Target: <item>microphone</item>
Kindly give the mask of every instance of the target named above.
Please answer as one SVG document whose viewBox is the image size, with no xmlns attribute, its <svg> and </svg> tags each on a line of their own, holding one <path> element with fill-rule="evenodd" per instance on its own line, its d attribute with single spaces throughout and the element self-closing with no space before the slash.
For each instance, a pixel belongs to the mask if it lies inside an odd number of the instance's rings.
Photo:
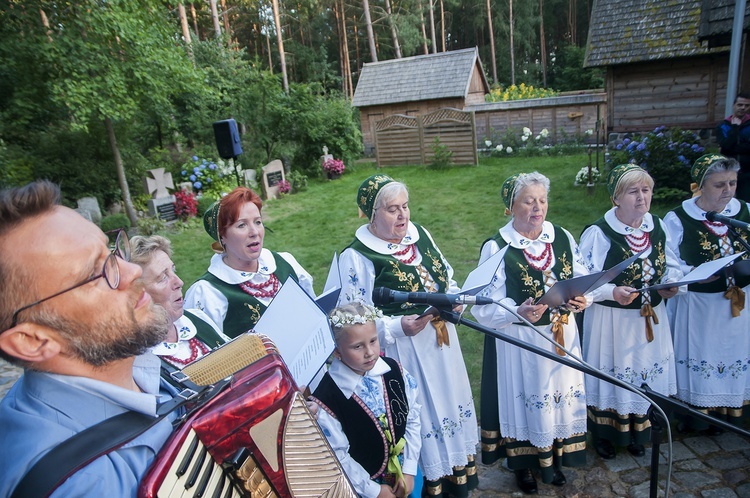
<svg viewBox="0 0 750 498">
<path fill-rule="evenodd" d="M 382 287 L 378 287 L 373 290 L 372 299 L 376 306 L 393 303 L 402 303 L 423 304 L 437 307 L 451 307 L 461 304 L 475 304 L 480 305 L 493 304 L 494 302 L 490 297 L 479 297 L 470 295 L 421 292 L 408 292 L 396 291 Z"/>
<path fill-rule="evenodd" d="M 745 222 L 721 215 L 714 211 L 708 211 L 705 215 L 706 219 L 713 222 L 719 222 L 737 229 L 750 230 L 750 223 Z"/>
</svg>

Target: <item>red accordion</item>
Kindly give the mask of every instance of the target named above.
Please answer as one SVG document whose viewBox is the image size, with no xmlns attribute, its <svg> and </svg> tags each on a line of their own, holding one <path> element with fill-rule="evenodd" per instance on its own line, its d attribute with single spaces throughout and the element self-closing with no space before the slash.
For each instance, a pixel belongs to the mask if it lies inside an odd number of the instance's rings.
<svg viewBox="0 0 750 498">
<path fill-rule="evenodd" d="M 314 419 L 281 357 L 257 335 L 245 334 L 182 370 L 195 384 L 208 385 L 227 377 L 226 371 L 234 372 L 230 386 L 192 413 L 175 431 L 158 455 L 139 487 L 139 497 L 201 496 L 206 497 L 314 497 L 322 496 L 353 497 L 357 496 Z"/>
</svg>

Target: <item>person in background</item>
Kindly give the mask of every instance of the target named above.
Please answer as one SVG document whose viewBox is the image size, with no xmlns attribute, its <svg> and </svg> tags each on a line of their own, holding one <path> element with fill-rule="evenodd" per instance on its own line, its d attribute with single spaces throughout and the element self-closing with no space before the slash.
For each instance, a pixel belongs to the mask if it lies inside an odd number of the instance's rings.
<svg viewBox="0 0 750 498">
<path fill-rule="evenodd" d="M 734 424 L 740 424 L 750 413 L 750 371 L 746 368 L 750 351 L 750 315 L 748 289 L 750 278 L 746 272 L 736 272 L 732 266 L 703 282 L 688 285 L 686 292 L 668 300 L 667 309 L 673 334 L 677 382 L 677 397 L 691 405 Z M 725 224 L 706 220 L 706 213 L 710 211 L 745 222 L 750 222 L 750 211 L 746 202 L 734 198 L 739 166 L 736 160 L 717 154 L 706 154 L 695 161 L 690 173 L 698 195 L 682 202 L 680 206 L 666 214 L 664 220 L 673 250 L 685 275 L 702 263 L 747 250 L 730 232 Z M 677 427 L 683 430 L 703 430 L 711 434 L 720 432 L 719 428 L 688 418 Z M 747 242 L 750 238 L 750 232 L 740 228 L 736 233 Z"/>
<path fill-rule="evenodd" d="M 171 323 L 164 308 L 154 304 L 140 279 L 141 267 L 129 262 L 130 252 L 126 232 L 118 232 L 113 251 L 104 232 L 76 212 L 61 205 L 58 186 L 42 181 L 0 192 L 0 330 L 0 357 L 24 368 L 24 373 L 0 403 L 0 470 L 0 496 L 9 496 L 22 478 L 37 461 L 63 441 L 111 417 L 131 410 L 155 418 L 158 404 L 172 398 L 177 392 L 160 379 L 160 360 L 146 351 L 165 339 Z M 166 417 L 128 443 L 95 459 L 71 475 L 52 493 L 52 497 L 93 496 L 135 497 L 139 482 L 172 431 L 172 417 Z"/>
<path fill-rule="evenodd" d="M 164 307 L 169 315 L 172 325 L 165 340 L 153 348 L 152 352 L 175 367 L 182 368 L 207 354 L 211 350 L 230 340 L 218 328 L 205 313 L 198 309 L 184 310 L 182 293 L 183 281 L 177 276 L 175 266 L 171 258 L 172 254 L 170 241 L 162 236 L 155 235 L 150 237 L 136 236 L 131 239 L 131 261 L 139 265 L 142 269 L 141 279 L 155 303 Z"/>
<path fill-rule="evenodd" d="M 478 441 L 477 422 L 472 393 L 455 326 L 429 314 L 422 316 L 427 307 L 404 303 L 382 305 L 383 317 L 377 320 L 380 344 L 386 355 L 400 362 L 416 379 L 420 391 L 422 448 L 420 455 L 420 467 L 426 479 L 425 492 L 428 496 L 450 496 L 467 497 L 469 491 L 479 485 L 474 458 Z M 339 267 L 343 282 L 339 305 L 359 301 L 371 304 L 374 287 L 382 287 L 400 291 L 456 293 L 461 291 L 453 278 L 453 270 L 441 253 L 427 230 L 410 220 L 409 195 L 406 186 L 386 175 L 376 174 L 364 180 L 357 192 L 357 206 L 369 222 L 357 229 L 354 241 L 340 254 Z"/>
<path fill-rule="evenodd" d="M 679 280 L 682 274 L 675 256 L 668 244 L 668 235 L 661 220 L 649 212 L 654 182 L 645 170 L 633 163 L 615 166 L 608 175 L 607 186 L 614 206 L 582 233 L 579 246 L 590 272 L 599 272 L 610 268 L 643 251 L 642 255 L 611 282 L 593 291 L 594 303 L 584 312 L 583 339 L 584 358 L 592 367 L 639 387 L 645 382 L 653 390 L 668 396 L 676 393 L 676 385 L 672 337 L 663 299 L 674 297 L 678 288 L 641 292 L 633 292 L 648 285 Z M 615 446 L 625 446 L 633 456 L 645 455 L 644 443 L 650 440 L 650 426 L 647 414 L 649 402 L 632 392 L 591 376 L 586 376 L 586 395 L 588 407 L 589 429 L 593 436 L 595 450 L 603 459 L 615 458 Z"/>
<path fill-rule="evenodd" d="M 526 494 L 536 494 L 539 488 L 532 470 L 539 469 L 543 482 L 562 487 L 567 481 L 561 467 L 585 465 L 586 425 L 586 405 L 583 373 L 536 354 L 487 336 L 485 340 L 481 393 L 482 458 L 486 465 L 506 456 L 508 468 L 514 471 L 518 487 Z M 574 239 L 568 231 L 547 221 L 549 179 L 537 172 L 512 175 L 503 184 L 500 194 L 512 219 L 482 245 L 479 265 L 500 251 L 504 252 L 503 258 L 484 295 L 504 304 L 544 331 L 544 338 L 504 308 L 493 304 L 472 307 L 472 314 L 482 325 L 500 330 L 522 341 L 563 356 L 565 352 L 548 342 L 549 337 L 579 357 L 580 345 L 576 321 L 571 314 L 583 310 L 590 302 L 588 297 L 577 296 L 554 310 L 536 302 L 557 281 L 588 274 Z"/>
<path fill-rule="evenodd" d="M 740 165 L 737 180 L 736 198 L 750 202 L 750 92 L 739 92 L 735 98 L 733 105 L 733 114 L 729 116 L 717 126 L 716 131 L 717 141 L 720 147 L 720 152 L 725 156 L 737 159 Z"/>
<path fill-rule="evenodd" d="M 262 201 L 256 193 L 245 187 L 239 187 L 212 205 L 204 215 L 204 228 L 214 240 L 212 247 L 217 254 L 212 257 L 208 271 L 195 282 L 187 291 L 184 304 L 187 309 L 199 308 L 217 325 L 226 336 L 233 338 L 252 329 L 287 278 L 293 278 L 310 296 L 315 297 L 312 276 L 288 253 L 275 253 L 263 247 L 265 230 L 261 213 Z"/>
<path fill-rule="evenodd" d="M 417 385 L 415 379 L 394 360 L 381 355 L 375 320 L 383 315 L 376 308 L 356 302 L 334 309 L 329 315 L 336 345 L 333 362 L 315 391 L 313 400 L 322 408 L 318 411 L 317 420 L 358 494 L 365 498 L 406 497 L 414 488 L 421 443 L 419 414 L 421 407 L 417 399 Z"/>
</svg>

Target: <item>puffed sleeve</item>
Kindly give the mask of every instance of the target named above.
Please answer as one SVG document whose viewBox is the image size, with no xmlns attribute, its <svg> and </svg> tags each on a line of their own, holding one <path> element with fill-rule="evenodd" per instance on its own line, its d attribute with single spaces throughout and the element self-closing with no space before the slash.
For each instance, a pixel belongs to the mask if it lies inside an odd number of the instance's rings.
<svg viewBox="0 0 750 498">
<path fill-rule="evenodd" d="M 586 266 L 582 253 L 579 248 L 577 243 L 569 231 L 563 228 L 563 231 L 567 237 L 574 254 L 573 261 L 573 276 L 577 277 L 590 274 Z M 589 293 L 584 296 L 586 300 L 586 306 L 590 306 L 593 301 L 593 293 Z"/>
<path fill-rule="evenodd" d="M 471 313 L 477 320 L 481 324 L 488 327 L 497 328 L 504 327 L 516 320 L 515 316 L 500 306 L 493 304 L 489 305 L 477 305 L 472 308 Z M 491 298 L 495 301 L 501 302 L 515 312 L 520 304 L 508 297 L 505 284 L 505 265 L 504 260 L 502 260 L 488 287 L 483 290 L 481 294 L 482 296 Z M 507 246 L 501 249 L 497 243 L 493 240 L 488 240 L 482 247 L 480 255 L 479 266 L 499 251 L 507 251 Z"/>
<path fill-rule="evenodd" d="M 682 241 L 684 230 L 679 218 L 672 210 L 665 215 L 663 220 L 667 235 L 667 243 L 677 261 L 682 274 L 687 274 L 693 269 L 692 266 L 687 264 L 681 257 L 679 247 Z"/>
<path fill-rule="evenodd" d="M 298 262 L 293 255 L 287 252 L 280 252 L 279 255 L 284 258 L 285 261 L 291 265 L 298 277 L 300 287 L 311 297 L 315 298 L 316 296 L 313 286 L 313 278 Z"/>
<path fill-rule="evenodd" d="M 317 421 L 330 446 L 334 451 L 346 474 L 356 491 L 360 496 L 368 498 L 377 498 L 380 492 L 380 485 L 371 480 L 369 475 L 365 469 L 349 455 L 349 443 L 340 423 L 324 409 L 319 409 L 317 417 Z"/>
<path fill-rule="evenodd" d="M 591 225 L 582 233 L 580 241 L 579 249 L 583 257 L 585 266 L 590 273 L 599 272 L 605 270 L 604 265 L 608 252 L 611 247 L 611 243 L 609 239 L 599 227 L 595 225 Z M 605 300 L 614 300 L 613 292 L 616 286 L 611 283 L 607 283 L 592 291 L 593 301 L 597 302 Z"/>
<path fill-rule="evenodd" d="M 210 319 L 223 333 L 223 323 L 227 313 L 228 307 L 228 299 L 218 289 L 205 280 L 198 280 L 187 290 L 183 304 L 183 309 L 198 309 L 204 312 Z"/>
<path fill-rule="evenodd" d="M 418 461 L 422 443 L 421 436 L 421 423 L 420 418 L 421 406 L 418 401 L 418 388 L 416 380 L 406 370 L 402 370 L 409 407 L 405 432 L 406 446 L 404 453 L 404 461 L 402 467 L 403 473 L 409 475 L 416 476 L 417 472 Z"/>
</svg>

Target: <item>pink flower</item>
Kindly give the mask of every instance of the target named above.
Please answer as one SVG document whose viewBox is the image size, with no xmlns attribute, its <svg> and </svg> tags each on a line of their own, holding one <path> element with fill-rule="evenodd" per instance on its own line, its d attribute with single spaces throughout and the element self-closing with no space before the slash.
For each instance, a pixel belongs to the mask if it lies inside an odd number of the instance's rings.
<svg viewBox="0 0 750 498">
<path fill-rule="evenodd" d="M 345 168 L 343 161 L 336 159 L 329 159 L 324 162 L 322 167 L 325 172 L 335 174 L 341 174 L 344 172 Z"/>
</svg>

